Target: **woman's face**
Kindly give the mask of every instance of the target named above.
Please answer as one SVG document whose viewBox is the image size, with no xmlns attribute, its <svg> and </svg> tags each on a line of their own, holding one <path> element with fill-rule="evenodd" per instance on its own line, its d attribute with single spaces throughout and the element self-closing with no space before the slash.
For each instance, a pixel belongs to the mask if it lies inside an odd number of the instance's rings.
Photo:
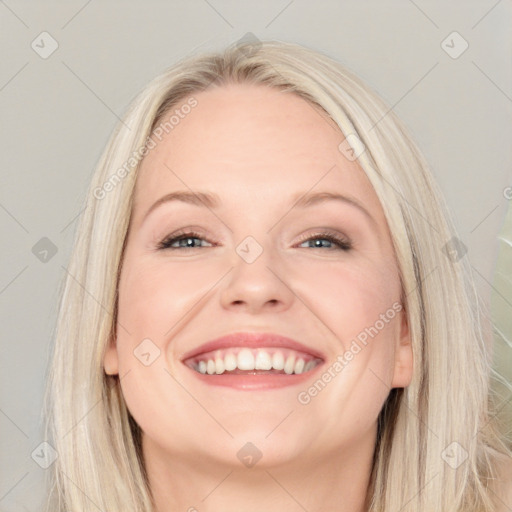
<svg viewBox="0 0 512 512">
<path fill-rule="evenodd" d="M 144 449 L 166 455 L 171 460 L 205 460 L 234 465 L 262 455 L 259 465 L 318 461 L 374 445 L 378 415 L 391 387 L 407 387 L 412 374 L 412 355 L 405 315 L 401 309 L 399 276 L 385 217 L 373 188 L 347 147 L 341 131 L 323 112 L 297 96 L 263 86 L 228 85 L 193 95 L 198 104 L 180 110 L 173 125 L 144 159 L 137 180 L 133 210 L 119 284 L 117 338 L 109 346 L 104 360 L 106 373 L 120 375 L 122 390 L 129 410 L 143 431 Z M 234 333 L 228 340 L 209 342 Z M 161 200 L 171 194 L 177 194 L 173 200 Z"/>
</svg>

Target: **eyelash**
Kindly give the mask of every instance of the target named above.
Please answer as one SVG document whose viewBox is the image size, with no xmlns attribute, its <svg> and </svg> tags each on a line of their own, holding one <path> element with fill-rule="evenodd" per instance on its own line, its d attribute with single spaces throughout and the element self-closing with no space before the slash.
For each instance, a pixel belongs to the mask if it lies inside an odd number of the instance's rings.
<svg viewBox="0 0 512 512">
<path fill-rule="evenodd" d="M 324 231 L 316 234 L 301 238 L 298 243 L 302 243 L 313 240 L 326 240 L 339 246 L 339 248 L 325 248 L 328 250 L 337 250 L 348 251 L 353 248 L 351 242 L 347 239 L 328 231 Z M 157 250 L 174 250 L 193 249 L 198 247 L 171 247 L 172 244 L 181 240 L 196 239 L 205 240 L 200 233 L 192 231 L 182 231 L 184 232 L 179 232 L 163 239 L 157 246 Z M 311 247 L 318 249 L 323 247 Z"/>
</svg>

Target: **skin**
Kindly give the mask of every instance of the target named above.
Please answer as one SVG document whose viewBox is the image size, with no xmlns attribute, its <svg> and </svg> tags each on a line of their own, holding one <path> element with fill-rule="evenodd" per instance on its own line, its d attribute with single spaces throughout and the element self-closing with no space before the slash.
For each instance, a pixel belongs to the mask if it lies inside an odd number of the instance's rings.
<svg viewBox="0 0 512 512">
<path fill-rule="evenodd" d="M 123 326 L 109 346 L 103 363 L 107 374 L 119 374 L 127 406 L 143 432 L 143 452 L 157 512 L 181 510 L 223 511 L 317 511 L 326 510 L 363 511 L 376 437 L 377 417 L 391 388 L 409 386 L 413 370 L 412 353 L 405 311 L 398 312 L 308 404 L 300 404 L 296 396 L 320 378 L 324 370 L 317 371 L 306 384 L 271 390 L 243 391 L 206 385 L 179 361 L 183 354 L 211 339 L 236 331 L 277 332 L 320 350 L 327 356 L 322 368 L 329 368 L 363 330 L 371 326 L 401 297 L 400 281 L 388 227 L 378 198 L 357 161 L 350 161 L 338 147 L 345 138 L 333 121 L 321 110 L 297 96 L 261 86 L 234 83 L 193 95 L 199 104 L 145 157 L 140 169 L 119 286 L 118 323 Z M 161 197 L 176 190 L 208 191 L 221 197 L 217 210 L 175 201 L 162 204 L 145 217 L 147 210 Z M 292 207 L 292 196 L 323 190 L 350 196 L 363 205 L 373 220 L 349 203 L 328 201 L 302 209 Z M 193 248 L 156 250 L 157 244 L 168 235 L 187 227 L 201 232 Z M 249 235 L 264 249 L 261 255 L 250 265 L 236 253 L 236 247 Z M 132 352 L 147 337 L 161 352 L 150 366 L 143 365 Z M 263 455 L 256 465 L 247 469 L 236 454 L 250 440 Z M 352 249 L 346 252 L 324 239 L 321 228 L 327 228 L 352 241 Z M 311 237 L 323 240 L 318 247 L 304 239 Z"/>
</svg>

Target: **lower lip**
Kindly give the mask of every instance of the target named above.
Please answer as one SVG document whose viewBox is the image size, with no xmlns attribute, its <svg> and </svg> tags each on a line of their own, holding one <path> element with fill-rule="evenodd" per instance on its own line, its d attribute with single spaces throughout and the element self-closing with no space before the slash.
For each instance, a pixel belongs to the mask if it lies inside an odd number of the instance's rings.
<svg viewBox="0 0 512 512">
<path fill-rule="evenodd" d="M 219 386 L 228 387 L 239 390 L 264 390 L 280 388 L 302 384 L 313 376 L 324 363 L 321 363 L 310 371 L 300 374 L 259 374 L 255 375 L 245 374 L 229 374 L 211 375 L 203 374 L 189 368 L 198 379 L 207 384 L 214 386 Z"/>
</svg>

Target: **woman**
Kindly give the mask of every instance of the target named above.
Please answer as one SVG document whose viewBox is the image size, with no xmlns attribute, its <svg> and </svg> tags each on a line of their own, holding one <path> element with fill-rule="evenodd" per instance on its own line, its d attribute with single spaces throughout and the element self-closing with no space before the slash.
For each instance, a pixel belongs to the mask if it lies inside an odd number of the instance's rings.
<svg viewBox="0 0 512 512">
<path fill-rule="evenodd" d="M 466 259 L 425 161 L 392 111 L 362 82 L 333 60 L 292 43 L 235 44 L 224 52 L 185 59 L 152 81 L 136 99 L 108 144 L 93 178 L 64 287 L 48 390 L 48 436 L 57 450 L 50 510 L 158 511 L 193 510 L 495 511 L 506 510 L 511 456 L 490 392 L 491 354 L 489 327 L 482 325 Z"/>
</svg>

